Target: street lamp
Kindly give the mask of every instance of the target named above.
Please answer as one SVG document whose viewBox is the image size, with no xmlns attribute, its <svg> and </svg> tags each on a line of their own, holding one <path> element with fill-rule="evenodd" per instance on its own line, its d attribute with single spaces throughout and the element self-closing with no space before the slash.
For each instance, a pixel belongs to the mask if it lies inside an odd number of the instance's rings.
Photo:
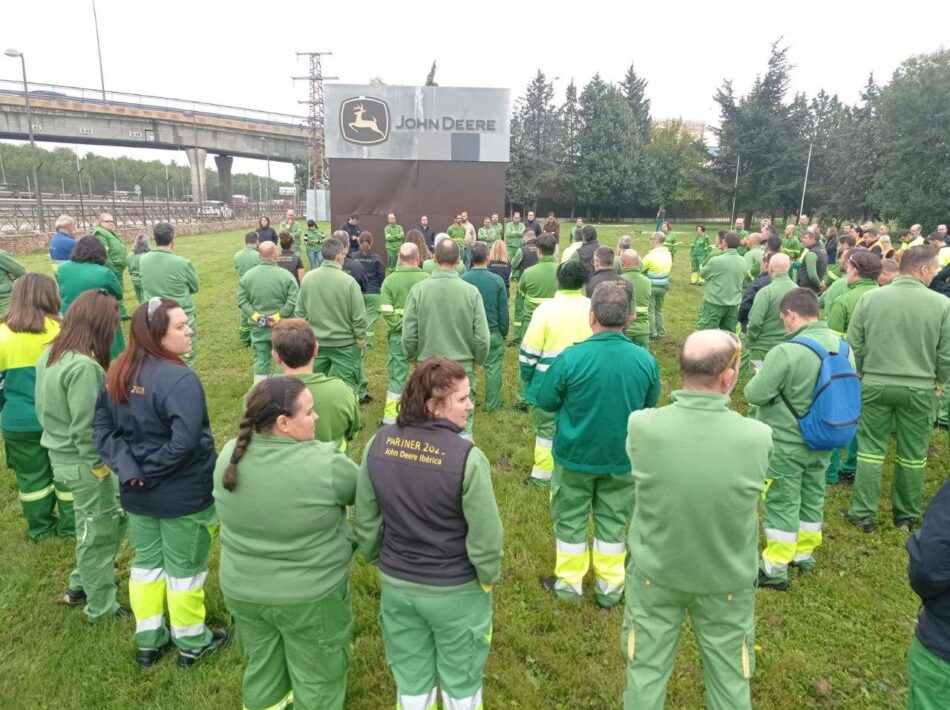
<svg viewBox="0 0 950 710">
<path fill-rule="evenodd" d="M 267 163 L 268 192 L 267 190 L 268 203 L 270 202 L 271 196 L 270 190 L 271 186 L 271 173 L 270 164 L 269 149 L 266 136 L 261 136 L 260 139 L 264 147 Z"/>
<path fill-rule="evenodd" d="M 34 139 L 32 125 L 32 116 L 29 96 L 24 54 L 14 49 L 6 49 L 5 55 L 12 58 L 19 58 L 21 62 L 28 133 L 30 147 L 32 176 L 37 199 L 38 221 L 40 231 L 45 231 L 45 222 L 43 212 L 42 196 L 38 179 L 38 173 L 36 163 Z"/>
</svg>

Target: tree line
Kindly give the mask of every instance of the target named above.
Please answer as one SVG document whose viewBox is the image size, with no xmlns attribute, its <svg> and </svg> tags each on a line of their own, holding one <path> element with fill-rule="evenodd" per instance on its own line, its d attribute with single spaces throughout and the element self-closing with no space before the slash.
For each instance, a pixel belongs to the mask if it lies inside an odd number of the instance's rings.
<svg viewBox="0 0 950 710">
<path fill-rule="evenodd" d="M 646 81 L 631 64 L 619 85 L 605 81 L 598 73 L 579 91 L 572 81 L 566 88 L 564 103 L 555 103 L 553 85 L 540 69 L 515 103 L 511 123 L 511 158 L 507 173 L 506 197 L 512 207 L 599 219 L 653 215 L 662 204 L 669 215 L 730 213 L 734 198 L 737 214 L 769 216 L 780 220 L 799 213 L 808 168 L 803 213 L 829 220 L 884 219 L 907 225 L 917 221 L 930 228 L 950 218 L 950 49 L 907 58 L 883 87 L 871 76 L 853 106 L 820 89 L 812 98 L 803 93 L 790 94 L 792 70 L 787 48 L 779 41 L 772 45 L 769 62 L 746 95 L 737 95 L 730 80 L 724 80 L 714 95 L 720 111 L 719 125 L 710 129 L 718 145 L 705 145 L 702 130 L 677 120 L 658 122 L 652 119 Z"/>
</svg>

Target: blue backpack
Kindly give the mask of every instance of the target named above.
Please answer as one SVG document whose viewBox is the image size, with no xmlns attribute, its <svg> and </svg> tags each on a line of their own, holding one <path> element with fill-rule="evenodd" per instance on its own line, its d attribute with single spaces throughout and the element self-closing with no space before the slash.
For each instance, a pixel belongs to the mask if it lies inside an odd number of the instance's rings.
<svg viewBox="0 0 950 710">
<path fill-rule="evenodd" d="M 804 337 L 797 337 L 789 341 L 806 347 L 817 355 L 822 362 L 814 389 L 812 403 L 807 412 L 799 414 L 783 394 L 781 398 L 796 419 L 805 444 L 812 450 L 827 451 L 841 448 L 849 444 L 855 435 L 861 407 L 860 381 L 854 368 L 848 359 L 849 347 L 843 340 L 838 354 L 831 354 L 815 341 Z"/>
</svg>

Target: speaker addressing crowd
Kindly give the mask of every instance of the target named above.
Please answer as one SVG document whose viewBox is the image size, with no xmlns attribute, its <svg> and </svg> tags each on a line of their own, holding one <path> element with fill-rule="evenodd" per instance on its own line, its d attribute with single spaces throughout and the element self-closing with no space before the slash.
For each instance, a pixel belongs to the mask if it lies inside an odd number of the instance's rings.
<svg viewBox="0 0 950 710">
<path fill-rule="evenodd" d="M 141 303 L 131 315 L 128 345 L 122 339 L 124 250 L 111 215 L 102 214 L 94 236 L 78 237 L 74 222 L 60 218 L 50 253 L 56 279 L 28 272 L 4 252 L 0 357 L 4 401 L 0 426 L 30 539 L 76 538 L 76 566 L 59 601 L 82 609 L 89 620 L 132 616 L 138 664 L 150 668 L 174 648 L 180 666 L 190 666 L 230 641 L 231 631 L 206 625 L 204 593 L 215 526 L 222 526 L 220 584 L 247 664 L 242 691 L 245 707 L 343 707 L 352 631 L 350 571 L 356 551 L 380 569 L 381 626 L 400 707 L 482 707 L 484 667 L 491 651 L 493 594 L 502 577 L 502 522 L 492 485 L 492 463 L 474 443 L 477 369 L 486 369 L 485 409 L 528 408 L 535 430 L 519 443 L 534 452 L 524 483 L 547 491 L 555 539 L 555 569 L 539 581 L 553 603 L 577 604 L 592 569 L 594 600 L 606 610 L 626 602 L 620 637 L 626 663 L 625 708 L 662 707 L 684 615 L 688 613 L 701 650 L 709 707 L 749 708 L 755 660 L 755 588 L 795 593 L 800 573 L 820 566 L 827 486 L 853 484 L 844 520 L 870 535 L 877 529 L 883 465 L 892 434 L 898 440 L 891 497 L 893 525 L 909 534 L 911 584 L 924 603 L 908 662 L 912 707 L 941 707 L 950 677 L 950 596 L 943 573 L 950 552 L 941 526 L 950 516 L 946 482 L 925 513 L 922 492 L 933 425 L 946 426 L 950 372 L 950 302 L 943 287 L 950 264 L 945 228 L 925 243 L 918 224 L 890 242 L 885 224 L 821 229 L 804 215 L 781 239 L 768 219 L 750 234 L 741 218 L 712 244 L 699 224 L 690 251 L 690 283 L 704 289 L 695 329 L 678 351 L 682 388 L 663 397 L 651 340 L 667 337 L 663 298 L 674 287 L 672 233 L 663 219 L 642 259 L 627 235 L 615 250 L 599 241 L 596 227 L 577 220 L 570 245 L 559 245 L 557 221 L 486 216 L 478 233 L 463 210 L 445 234 L 432 234 L 426 217 L 406 233 L 392 213 L 384 235 L 388 264 L 372 251 L 374 240 L 353 213 L 331 238 L 288 212 L 280 230 L 295 267 L 279 268 L 275 233 L 264 216 L 236 256 L 238 340 L 252 349 L 254 386 L 242 400 L 239 432 L 217 454 L 201 382 L 195 373 L 198 275 L 190 260 L 175 254 L 175 229 L 164 222 L 136 249 Z M 359 405 L 369 400 L 365 348 L 387 348 L 385 416 L 355 465 L 347 445 L 365 424 Z M 118 601 L 114 562 L 126 535 L 133 546 L 128 608 Z M 517 357 L 521 387 L 507 397 L 502 375 L 504 359 Z M 742 378 L 747 417 L 731 410 L 729 396 Z M 764 499 L 765 546 L 759 546 L 757 506 Z M 314 256 L 298 286 L 302 247 Z M 388 337 L 372 342 L 377 313 Z"/>
</svg>

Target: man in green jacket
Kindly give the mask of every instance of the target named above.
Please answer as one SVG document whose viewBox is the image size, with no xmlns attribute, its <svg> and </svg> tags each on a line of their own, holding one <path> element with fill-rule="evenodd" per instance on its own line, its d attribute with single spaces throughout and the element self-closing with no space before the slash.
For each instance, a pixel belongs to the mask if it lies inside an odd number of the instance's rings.
<svg viewBox="0 0 950 710">
<path fill-rule="evenodd" d="M 626 288 L 612 283 L 600 283 L 591 294 L 589 321 L 593 333 L 588 339 L 564 350 L 554 361 L 534 395 L 538 407 L 555 414 L 556 425 L 552 451 L 555 463 L 551 486 L 551 510 L 556 540 L 555 576 L 541 580 L 544 588 L 569 601 L 580 601 L 587 572 L 592 565 L 595 579 L 594 596 L 599 607 L 609 609 L 622 601 L 627 527 L 633 512 L 634 490 L 629 457 L 625 450 L 625 423 L 632 412 L 655 406 L 659 396 L 660 380 L 657 363 L 651 354 L 630 342 L 623 334 L 630 320 L 630 299 Z M 593 554 L 588 553 L 588 531 L 592 515 L 594 526 Z"/>
<path fill-rule="evenodd" d="M 402 341 L 402 333 L 404 310 L 409 293 L 414 285 L 427 279 L 428 275 L 419 267 L 419 249 L 414 243 L 404 243 L 400 248 L 398 265 L 384 280 L 381 289 L 380 312 L 388 327 L 387 373 L 388 381 L 383 420 L 383 425 L 395 423 L 399 405 L 409 372 L 409 362 L 403 350 Z"/>
<path fill-rule="evenodd" d="M 830 329 L 840 338 L 846 338 L 848 326 L 859 299 L 867 292 L 878 287 L 877 280 L 882 268 L 882 260 L 876 255 L 864 248 L 849 250 L 846 262 L 846 277 L 840 280 L 847 284 L 847 290 L 833 301 L 831 306 L 825 312 L 825 319 Z M 857 438 L 855 437 L 847 449 L 847 457 L 843 463 L 840 457 L 840 451 L 834 451 L 826 474 L 826 482 L 832 485 L 842 480 L 850 483 L 854 481 L 857 464 Z"/>
<path fill-rule="evenodd" d="M 695 234 L 690 251 L 690 283 L 693 285 L 700 285 L 704 283 L 699 274 L 699 270 L 709 250 L 709 238 L 703 225 L 697 225 Z M 658 227 L 656 231 L 660 231 Z"/>
<path fill-rule="evenodd" d="M 462 277 L 462 280 L 476 287 L 481 295 L 484 304 L 490 335 L 490 345 L 488 354 L 484 364 L 486 389 L 485 410 L 489 412 L 500 409 L 502 405 L 502 388 L 505 341 L 509 328 L 509 314 L 507 290 L 503 279 L 488 270 L 489 246 L 483 242 L 477 242 L 472 248 L 472 269 Z"/>
<path fill-rule="evenodd" d="M 196 269 L 190 260 L 173 253 L 175 238 L 174 228 L 169 223 L 160 223 L 153 228 L 153 237 L 157 248 L 141 256 L 140 265 L 143 299 L 147 301 L 155 297 L 161 297 L 176 301 L 188 317 L 188 326 L 192 330 L 191 351 L 182 359 L 192 368 L 197 355 L 198 345 L 198 330 L 195 304 L 192 296 L 199 291 L 199 281 Z"/>
<path fill-rule="evenodd" d="M 762 261 L 765 254 L 765 249 L 762 245 L 763 237 L 761 233 L 757 232 L 752 232 L 746 239 L 748 249 L 743 256 L 746 261 L 748 269 L 745 282 L 746 285 L 752 281 L 760 275 Z"/>
<path fill-rule="evenodd" d="M 891 490 L 894 525 L 910 531 L 920 517 L 923 480 L 931 434 L 932 415 L 935 401 L 950 378 L 950 299 L 926 288 L 940 269 L 936 250 L 928 246 L 917 246 L 904 251 L 900 265 L 900 274 L 890 285 L 864 294 L 858 301 L 848 327 L 848 341 L 854 351 L 858 371 L 862 378 L 862 410 L 857 434 L 858 442 L 857 471 L 847 519 L 867 532 L 873 531 L 880 498 L 881 475 L 892 432 L 896 429 L 897 447 Z"/>
<path fill-rule="evenodd" d="M 769 427 L 729 410 L 729 395 L 737 382 L 740 345 L 734 334 L 717 330 L 694 332 L 683 345 L 679 362 L 683 389 L 671 393 L 672 405 L 631 413 L 628 423 L 627 446 L 635 489 L 635 506 L 629 529 L 625 614 L 619 643 L 626 662 L 625 710 L 661 710 L 687 610 L 703 662 L 707 707 L 734 710 L 751 709 L 749 681 L 754 669 L 755 590 L 759 527 L 757 510 L 772 449 Z M 684 446 L 670 432 L 688 432 L 691 446 Z M 701 466 L 697 466 L 697 450 L 702 452 Z"/>
<path fill-rule="evenodd" d="M 439 269 L 434 257 L 425 260 L 420 267 L 426 275 L 430 276 Z M 453 240 L 448 234 L 443 232 L 437 234 L 434 239 L 434 247 L 444 240 Z M 460 277 L 467 273 L 467 268 L 460 260 L 455 269 L 456 272 Z"/>
<path fill-rule="evenodd" d="M 309 322 L 320 348 L 314 364 L 314 372 L 320 372 L 338 377 L 348 384 L 355 393 L 359 393 L 362 370 L 361 352 L 366 333 L 367 319 L 365 306 L 361 290 L 355 279 L 345 273 L 342 268 L 346 247 L 337 239 L 331 238 L 324 241 L 322 252 L 324 260 L 316 270 L 307 273 L 301 282 L 294 315 Z"/>
<path fill-rule="evenodd" d="M 106 265 L 115 275 L 120 285 L 124 288 L 123 273 L 126 269 L 128 259 L 126 247 L 115 231 L 116 225 L 113 215 L 106 213 L 101 213 L 98 218 L 98 226 L 94 229 L 93 234 L 103 245 L 107 252 L 107 260 Z M 128 320 L 130 317 L 124 305 L 124 301 L 120 299 L 119 304 L 120 315 L 123 320 Z"/>
<path fill-rule="evenodd" d="M 505 228 L 504 224 L 499 219 L 499 213 L 492 213 L 489 227 L 491 234 L 491 243 L 493 244 L 495 240 L 502 239 L 504 238 Z"/>
<path fill-rule="evenodd" d="M 245 246 L 234 255 L 234 265 L 239 281 L 250 269 L 262 263 L 258 252 L 259 237 L 256 230 L 245 234 Z M 251 327 L 247 317 L 241 311 L 240 316 L 239 335 L 242 343 L 246 348 L 251 346 Z"/>
<path fill-rule="evenodd" d="M 483 221 L 483 226 L 478 229 L 477 236 L 478 241 L 486 244 L 490 248 L 496 238 L 495 235 L 496 230 L 493 229 L 492 223 L 490 217 L 485 217 Z"/>
<path fill-rule="evenodd" d="M 740 237 L 736 232 L 728 232 L 724 239 L 726 251 L 701 267 L 700 275 L 706 282 L 704 294 L 697 321 L 696 330 L 713 329 L 720 329 L 734 332 L 738 323 L 738 308 L 741 301 L 743 286 L 747 271 L 745 259 L 737 254 Z"/>
<path fill-rule="evenodd" d="M 255 383 L 271 374 L 272 329 L 283 319 L 293 315 L 298 297 L 298 285 L 293 275 L 285 269 L 278 267 L 276 261 L 276 246 L 271 242 L 262 242 L 259 247 L 261 263 L 250 270 L 240 279 L 236 304 L 249 322 L 253 359 L 253 376 Z"/>
<path fill-rule="evenodd" d="M 641 273 L 640 257 L 634 249 L 626 249 L 620 254 L 621 266 L 621 276 L 631 284 L 634 292 L 634 296 L 631 306 L 631 311 L 635 317 L 626 330 L 627 337 L 633 342 L 650 351 L 650 339 L 649 306 L 651 299 L 652 285 L 649 279 Z"/>
<path fill-rule="evenodd" d="M 447 227 L 446 233 L 458 246 L 460 250 L 464 248 L 464 242 L 467 231 L 464 225 L 464 217 L 459 213 L 455 218 L 454 222 Z"/>
<path fill-rule="evenodd" d="M 802 236 L 801 242 L 803 250 L 799 258 L 800 264 L 797 276 L 797 284 L 801 287 L 809 288 L 816 293 L 820 291 L 827 269 L 828 261 L 827 252 L 819 246 L 817 233 L 808 230 Z"/>
<path fill-rule="evenodd" d="M 750 313 L 746 332 L 743 337 L 743 348 L 740 372 L 742 376 L 750 374 L 754 365 L 760 366 L 768 352 L 774 347 L 785 340 L 786 329 L 778 307 L 785 294 L 797 288 L 788 276 L 791 263 L 785 254 L 775 254 L 769 262 L 770 283 L 756 293 Z"/>
<path fill-rule="evenodd" d="M 408 361 L 421 362 L 434 355 L 457 361 L 467 372 L 474 400 L 475 393 L 475 366 L 484 364 L 490 348 L 490 336 L 484 304 L 478 289 L 462 281 L 455 270 L 460 258 L 460 249 L 454 240 L 442 240 L 435 248 L 435 261 L 439 269 L 427 279 L 411 289 L 405 304 L 402 339 L 403 349 Z M 461 436 L 472 441 L 473 411 L 468 414 Z"/>
<path fill-rule="evenodd" d="M 394 213 L 387 214 L 387 224 L 384 229 L 385 247 L 388 258 L 388 269 L 395 269 L 400 248 L 404 240 L 405 235 L 403 227 L 396 223 L 396 217 Z"/>
<path fill-rule="evenodd" d="M 26 267 L 24 266 L 5 251 L 0 248 L 0 317 L 4 316 L 7 311 L 14 280 L 26 273 Z"/>
<path fill-rule="evenodd" d="M 553 297 L 557 289 L 556 273 L 558 265 L 554 257 L 557 245 L 556 238 L 552 235 L 543 235 L 533 241 L 538 257 L 534 264 L 525 268 L 515 279 L 515 267 L 512 263 L 512 280 L 518 282 L 515 306 L 515 327 L 518 329 L 512 344 L 516 345 L 520 343 L 538 305 Z M 524 265 L 523 252 L 530 244 L 530 238 L 516 254 L 516 261 L 519 267 Z"/>
<path fill-rule="evenodd" d="M 773 348 L 766 356 L 761 368 L 743 390 L 747 401 L 758 407 L 755 419 L 771 427 L 774 450 L 769 466 L 764 503 L 764 522 L 766 546 L 762 554 L 758 586 L 783 591 L 787 589 L 789 564 L 807 572 L 815 566 L 813 552 L 821 544 L 825 489 L 825 474 L 832 452 L 813 450 L 804 443 L 795 412 L 804 413 L 811 409 L 815 385 L 822 362 L 810 348 L 790 341 L 798 336 L 812 340 L 831 354 L 840 352 L 843 343 L 818 317 L 817 297 L 808 289 L 796 288 L 786 293 L 779 303 L 779 312 L 787 332 L 786 341 Z"/>
<path fill-rule="evenodd" d="M 286 213 L 285 219 L 278 226 L 278 233 L 285 231 L 291 234 L 294 240 L 294 248 L 297 253 L 301 253 L 301 246 L 303 231 L 303 226 L 301 222 L 296 219 L 294 210 L 290 209 Z"/>
<path fill-rule="evenodd" d="M 310 270 L 316 269 L 322 259 L 321 251 L 324 238 L 324 233 L 314 220 L 307 220 L 307 228 L 303 235 L 303 239 L 310 266 Z"/>
<path fill-rule="evenodd" d="M 504 229 L 504 237 L 508 253 L 509 263 L 513 259 L 516 251 L 522 247 L 523 243 L 522 236 L 525 228 L 521 220 L 521 216 L 519 212 L 513 213 L 511 221 L 507 222 Z"/>
</svg>

